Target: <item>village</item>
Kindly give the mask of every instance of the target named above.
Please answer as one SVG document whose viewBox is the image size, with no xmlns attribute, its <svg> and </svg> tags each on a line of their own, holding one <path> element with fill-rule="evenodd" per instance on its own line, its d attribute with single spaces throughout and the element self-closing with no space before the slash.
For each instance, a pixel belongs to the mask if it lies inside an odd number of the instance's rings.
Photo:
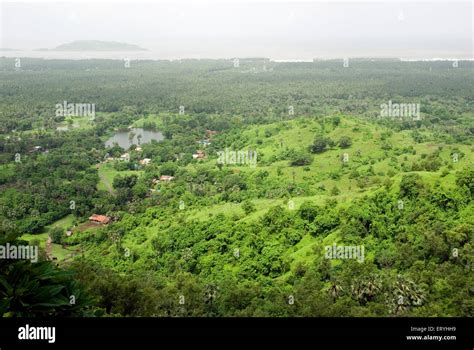
<svg viewBox="0 0 474 350">
<path fill-rule="evenodd" d="M 153 158 L 142 157 L 143 151 L 142 145 L 131 144 L 128 150 L 117 157 L 113 157 L 107 154 L 104 160 L 94 166 L 99 171 L 99 175 L 104 166 L 113 168 L 116 163 L 124 163 L 131 162 L 134 158 L 137 162 L 134 167 L 134 171 L 140 171 L 152 164 Z M 85 222 L 75 224 L 65 229 L 64 236 L 66 238 L 72 237 L 75 233 L 103 227 L 108 225 L 114 221 L 114 218 L 106 213 L 92 213 Z M 211 130 L 206 130 L 204 137 L 196 142 L 198 146 L 196 150 L 192 155 L 192 159 L 199 162 L 204 160 L 207 156 L 204 149 L 211 144 L 213 136 L 217 135 L 217 131 Z M 45 237 L 44 248 L 46 259 L 59 262 L 61 261 L 53 252 L 59 248 L 53 241 L 52 237 L 49 234 Z M 160 192 L 160 185 L 172 182 L 176 177 L 172 175 L 160 174 L 160 176 L 152 179 L 151 182 L 152 187 L 148 189 L 150 193 Z M 80 248 L 76 248 L 72 249 L 69 245 L 63 242 L 60 246 L 67 256 L 61 260 L 63 261 L 68 260 L 82 252 Z M 35 153 L 39 152 L 48 153 L 42 146 L 36 146 L 31 149 L 30 153 Z M 104 188 L 108 188 L 110 193 L 113 193 L 109 182 Z M 122 171 L 115 171 L 111 177 L 119 175 Z M 101 177 L 101 180 L 107 183 L 108 179 Z M 176 160 L 182 155 L 177 155 Z"/>
</svg>

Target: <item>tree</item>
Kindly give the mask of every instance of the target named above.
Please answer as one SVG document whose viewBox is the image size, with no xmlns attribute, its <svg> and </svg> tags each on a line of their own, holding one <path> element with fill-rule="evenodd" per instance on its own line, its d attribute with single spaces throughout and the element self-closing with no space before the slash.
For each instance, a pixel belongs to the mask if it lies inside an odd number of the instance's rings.
<svg viewBox="0 0 474 350">
<path fill-rule="evenodd" d="M 242 208 L 244 211 L 246 215 L 247 215 L 255 211 L 256 209 L 255 205 L 251 201 L 247 200 L 242 203 Z"/>
<path fill-rule="evenodd" d="M 471 196 L 474 195 L 474 169 L 470 168 L 466 168 L 461 171 L 457 173 L 456 174 L 456 184 L 461 187 L 466 186 L 469 190 L 471 194 Z"/>
<path fill-rule="evenodd" d="M 312 160 L 312 159 L 311 155 L 306 152 L 302 150 L 298 151 L 295 151 L 290 157 L 290 165 L 293 166 L 302 166 L 311 164 Z"/>
<path fill-rule="evenodd" d="M 137 183 L 138 176 L 136 175 L 132 175 L 126 176 L 128 175 L 121 176 L 123 175 L 118 175 L 114 177 L 113 184 L 114 189 L 119 189 L 123 188 L 130 189 Z"/>
<path fill-rule="evenodd" d="M 340 283 L 338 281 L 334 280 L 332 280 L 328 289 L 328 294 L 333 298 L 333 302 L 336 302 L 336 299 L 341 296 L 344 292 L 344 290 Z"/>
<path fill-rule="evenodd" d="M 130 144 L 132 144 L 134 138 L 136 134 L 132 131 L 130 131 L 128 135 L 128 139 Z"/>
<path fill-rule="evenodd" d="M 416 174 L 408 174 L 403 176 L 400 183 L 400 196 L 403 197 L 417 197 L 423 187 L 423 185 L 422 180 L 420 175 L 415 173 Z"/>
<path fill-rule="evenodd" d="M 335 185 L 331 190 L 331 195 L 335 196 L 340 194 L 340 192 L 339 188 Z"/>
<path fill-rule="evenodd" d="M 298 210 L 298 212 L 301 218 L 310 222 L 314 221 L 316 217 L 318 214 L 318 207 L 311 202 L 309 201 L 304 201 L 301 205 Z"/>
<path fill-rule="evenodd" d="M 321 153 L 325 151 L 327 147 L 330 143 L 328 142 L 331 141 L 327 138 L 321 137 L 316 137 L 316 138 L 313 143 L 310 147 L 310 151 L 313 153 Z"/>
<path fill-rule="evenodd" d="M 169 161 L 160 166 L 160 171 L 161 175 L 165 175 L 174 176 L 178 168 L 178 165 L 174 162 Z"/>
<path fill-rule="evenodd" d="M 55 226 L 54 227 L 50 229 L 49 235 L 51 238 L 53 243 L 57 244 L 61 244 L 64 236 L 64 231 L 61 227 Z"/>
<path fill-rule="evenodd" d="M 339 145 L 340 147 L 346 149 L 344 148 L 349 148 L 352 144 L 352 140 L 348 137 L 346 136 L 342 136 L 339 140 Z"/>
</svg>

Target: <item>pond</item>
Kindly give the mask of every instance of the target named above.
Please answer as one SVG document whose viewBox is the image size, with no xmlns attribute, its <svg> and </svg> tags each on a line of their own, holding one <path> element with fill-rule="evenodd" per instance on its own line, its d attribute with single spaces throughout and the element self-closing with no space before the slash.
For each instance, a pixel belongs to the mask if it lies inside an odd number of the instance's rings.
<svg viewBox="0 0 474 350">
<path fill-rule="evenodd" d="M 112 147 L 115 142 L 122 148 L 127 149 L 133 144 L 137 145 L 151 142 L 152 140 L 161 141 L 165 138 L 162 133 L 158 131 L 149 130 L 145 130 L 141 128 L 132 128 L 127 131 L 119 132 L 114 135 L 108 139 L 105 143 L 105 147 Z"/>
</svg>

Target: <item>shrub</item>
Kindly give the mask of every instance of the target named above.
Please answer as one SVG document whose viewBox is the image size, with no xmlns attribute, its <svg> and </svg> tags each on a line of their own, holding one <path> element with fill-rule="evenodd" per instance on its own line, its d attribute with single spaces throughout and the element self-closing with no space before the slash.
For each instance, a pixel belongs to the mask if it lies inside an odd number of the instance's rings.
<svg viewBox="0 0 474 350">
<path fill-rule="evenodd" d="M 344 136 L 340 138 L 339 142 L 339 146 L 342 148 L 348 148 L 352 145 L 352 141 L 349 137 L 345 136 Z"/>
<path fill-rule="evenodd" d="M 251 201 L 247 200 L 242 203 L 242 208 L 244 211 L 246 215 L 247 215 L 255 211 L 256 209 L 255 205 L 251 202 Z"/>
<path fill-rule="evenodd" d="M 64 231 L 62 228 L 58 227 L 54 227 L 49 230 L 49 235 L 51 238 L 53 243 L 57 244 L 61 244 L 64 236 Z"/>
</svg>

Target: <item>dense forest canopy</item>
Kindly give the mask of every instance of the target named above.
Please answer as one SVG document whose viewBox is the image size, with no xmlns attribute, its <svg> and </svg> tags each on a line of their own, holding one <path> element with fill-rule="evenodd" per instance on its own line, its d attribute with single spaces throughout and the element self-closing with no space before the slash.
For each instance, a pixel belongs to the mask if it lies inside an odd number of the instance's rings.
<svg viewBox="0 0 474 350">
<path fill-rule="evenodd" d="M 449 61 L 409 62 L 365 59 L 351 60 L 346 68 L 341 60 L 294 63 L 273 62 L 262 58 L 241 59 L 238 68 L 229 60 L 132 61 L 129 68 L 121 60 L 48 60 L 21 58 L 21 66 L 15 68 L 15 59 L 0 58 L 0 244 L 39 245 L 41 254 L 39 263 L 0 259 L 0 313 L 6 316 L 74 315 L 121 316 L 470 316 L 474 315 L 472 270 L 474 222 L 474 148 L 473 61 L 459 61 L 457 68 Z M 381 104 L 419 104 L 419 116 L 381 117 Z M 67 116 L 57 112 L 57 104 L 95 104 L 94 116 Z M 161 131 L 165 140 L 133 144 L 135 130 Z M 131 145 L 106 147 L 104 142 L 117 132 L 127 132 Z M 89 218 L 107 217 L 107 223 L 95 223 Z"/>
</svg>

